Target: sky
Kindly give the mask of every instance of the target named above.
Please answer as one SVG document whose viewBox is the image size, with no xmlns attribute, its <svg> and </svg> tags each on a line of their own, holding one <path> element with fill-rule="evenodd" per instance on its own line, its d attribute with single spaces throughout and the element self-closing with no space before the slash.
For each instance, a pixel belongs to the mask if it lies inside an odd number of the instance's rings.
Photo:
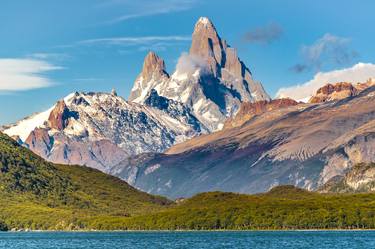
<svg viewBox="0 0 375 249">
<path fill-rule="evenodd" d="M 114 88 L 122 97 L 127 98 L 135 80 L 141 69 L 144 57 L 150 50 L 154 51 L 165 60 L 168 72 L 173 72 L 179 57 L 189 49 L 194 25 L 200 16 L 205 16 L 211 19 L 222 38 L 226 39 L 231 46 L 237 48 L 239 56 L 252 72 L 255 79 L 262 82 L 267 92 L 272 96 L 301 98 L 314 91 L 321 85 L 332 80 L 348 80 L 359 81 L 375 75 L 375 34 L 373 26 L 375 22 L 375 1 L 369 0 L 314 0 L 171 0 L 63 0 L 1 0 L 0 7 L 0 124 L 9 124 L 33 113 L 46 110 L 58 100 L 75 91 L 100 91 L 109 92 Z"/>
</svg>

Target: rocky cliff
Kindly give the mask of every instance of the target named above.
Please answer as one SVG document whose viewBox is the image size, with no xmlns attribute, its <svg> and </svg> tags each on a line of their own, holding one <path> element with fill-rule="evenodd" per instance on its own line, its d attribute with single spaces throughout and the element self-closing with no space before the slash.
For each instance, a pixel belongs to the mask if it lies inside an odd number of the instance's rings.
<svg viewBox="0 0 375 249">
<path fill-rule="evenodd" d="M 151 52 L 146 56 L 142 71 L 136 80 L 130 95 L 129 100 L 134 102 L 143 104 L 147 95 L 154 89 L 162 96 L 169 98 L 182 103 L 190 108 L 201 123 L 205 125 L 211 132 L 222 128 L 225 120 L 235 114 L 238 110 L 241 103 L 245 101 L 250 102 L 261 100 L 271 100 L 260 83 L 254 80 L 250 71 L 246 66 L 239 58 L 235 49 L 230 47 L 225 40 L 220 37 L 215 27 L 208 18 L 202 17 L 196 23 L 192 37 L 192 41 L 190 52 L 182 55 L 176 67 L 176 71 L 169 77 L 164 66 L 163 60 Z"/>
<path fill-rule="evenodd" d="M 253 117 L 241 126 L 198 137 L 172 147 L 164 154 L 143 154 L 127 159 L 113 168 L 113 173 L 122 178 L 129 181 L 135 186 L 151 193 L 165 195 L 174 198 L 190 196 L 198 192 L 213 191 L 217 190 L 247 193 L 263 192 L 274 186 L 289 184 L 312 190 L 317 189 L 335 177 L 342 176 L 355 165 L 362 162 L 368 163 L 375 161 L 375 87 L 369 87 L 353 97 L 316 104 L 300 104 L 269 111 Z"/>
<path fill-rule="evenodd" d="M 112 166 L 130 156 L 146 152 L 162 152 L 174 144 L 184 141 L 207 131 L 205 127 L 196 119 L 189 108 L 178 102 L 161 97 L 154 90 L 146 98 L 144 105 L 128 102 L 115 94 L 99 93 L 74 93 L 59 101 L 45 113 L 35 115 L 7 128 L 3 131 L 10 135 L 21 135 L 20 142 L 44 158 L 56 163 L 85 165 L 106 171 Z"/>
</svg>

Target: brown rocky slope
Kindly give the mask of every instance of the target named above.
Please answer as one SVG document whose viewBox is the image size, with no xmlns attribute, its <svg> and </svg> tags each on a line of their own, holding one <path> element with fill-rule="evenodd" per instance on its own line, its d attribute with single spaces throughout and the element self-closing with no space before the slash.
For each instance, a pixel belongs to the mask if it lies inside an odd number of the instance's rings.
<svg viewBox="0 0 375 249">
<path fill-rule="evenodd" d="M 216 190 L 249 193 L 262 192 L 274 186 L 290 184 L 312 190 L 316 189 L 335 177 L 344 175 L 352 166 L 362 162 L 375 162 L 375 87 L 369 87 L 353 97 L 317 104 L 301 104 L 267 112 L 254 117 L 242 126 L 198 137 L 183 143 L 174 146 L 164 154 L 142 154 L 124 161 L 113 168 L 113 173 L 141 189 L 151 193 L 165 195 L 173 198 L 190 196 L 196 193 Z"/>
</svg>

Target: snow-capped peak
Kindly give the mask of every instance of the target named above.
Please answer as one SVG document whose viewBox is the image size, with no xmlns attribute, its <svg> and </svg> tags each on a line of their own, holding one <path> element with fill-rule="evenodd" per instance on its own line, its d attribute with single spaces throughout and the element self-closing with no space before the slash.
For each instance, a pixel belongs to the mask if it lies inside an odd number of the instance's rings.
<svg viewBox="0 0 375 249">
<path fill-rule="evenodd" d="M 208 17 L 200 17 L 198 20 L 197 24 L 199 24 L 199 23 L 204 25 L 205 26 L 212 25 L 212 23 Z"/>
</svg>

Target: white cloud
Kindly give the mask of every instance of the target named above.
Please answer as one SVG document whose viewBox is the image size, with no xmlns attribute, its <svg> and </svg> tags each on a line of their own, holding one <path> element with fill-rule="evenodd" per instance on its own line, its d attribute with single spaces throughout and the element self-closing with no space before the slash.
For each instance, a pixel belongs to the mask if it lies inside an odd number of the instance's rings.
<svg viewBox="0 0 375 249">
<path fill-rule="evenodd" d="M 29 55 L 28 56 L 28 57 L 36 59 L 45 60 L 49 59 L 54 60 L 64 60 L 70 58 L 70 56 L 64 53 L 34 53 Z"/>
<path fill-rule="evenodd" d="M 167 42 L 186 41 L 190 41 L 192 37 L 188 36 L 145 36 L 143 37 L 117 37 L 105 38 L 91 39 L 80 41 L 77 43 L 82 45 L 87 44 L 87 45 L 94 44 L 119 45 L 121 45 L 128 46 L 135 45 L 152 44 L 156 42 Z"/>
<path fill-rule="evenodd" d="M 110 24 L 116 23 L 132 19 L 150 16 L 170 13 L 184 11 L 193 8 L 198 1 L 196 0 L 157 0 L 159 1 L 151 0 L 139 0 L 135 1 L 123 0 L 116 0 L 112 1 L 108 1 L 99 5 L 103 7 L 122 6 L 120 5 L 126 6 L 126 13 L 106 22 Z"/>
<path fill-rule="evenodd" d="M 178 60 L 176 67 L 176 72 L 182 72 L 188 74 L 186 75 L 190 75 L 194 74 L 197 69 L 206 70 L 207 70 L 207 66 L 206 62 L 202 59 L 196 56 L 191 55 L 185 52 L 183 53 L 182 53 Z"/>
<path fill-rule="evenodd" d="M 318 89 L 328 83 L 347 82 L 355 83 L 360 82 L 364 82 L 370 78 L 375 77 L 375 64 L 369 63 L 358 63 L 351 67 L 343 69 L 326 72 L 320 72 L 315 75 L 313 79 L 304 83 L 295 85 L 293 86 L 279 89 L 276 95 L 276 98 L 283 98 L 288 97 L 296 100 L 300 100 L 305 99 L 315 94 Z"/>
<path fill-rule="evenodd" d="M 43 60 L 27 59 L 0 58 L 0 92 L 4 92 L 21 91 L 39 88 L 50 87 L 53 83 L 44 73 L 55 70 L 62 69 L 61 67 L 55 66 Z"/>
</svg>

